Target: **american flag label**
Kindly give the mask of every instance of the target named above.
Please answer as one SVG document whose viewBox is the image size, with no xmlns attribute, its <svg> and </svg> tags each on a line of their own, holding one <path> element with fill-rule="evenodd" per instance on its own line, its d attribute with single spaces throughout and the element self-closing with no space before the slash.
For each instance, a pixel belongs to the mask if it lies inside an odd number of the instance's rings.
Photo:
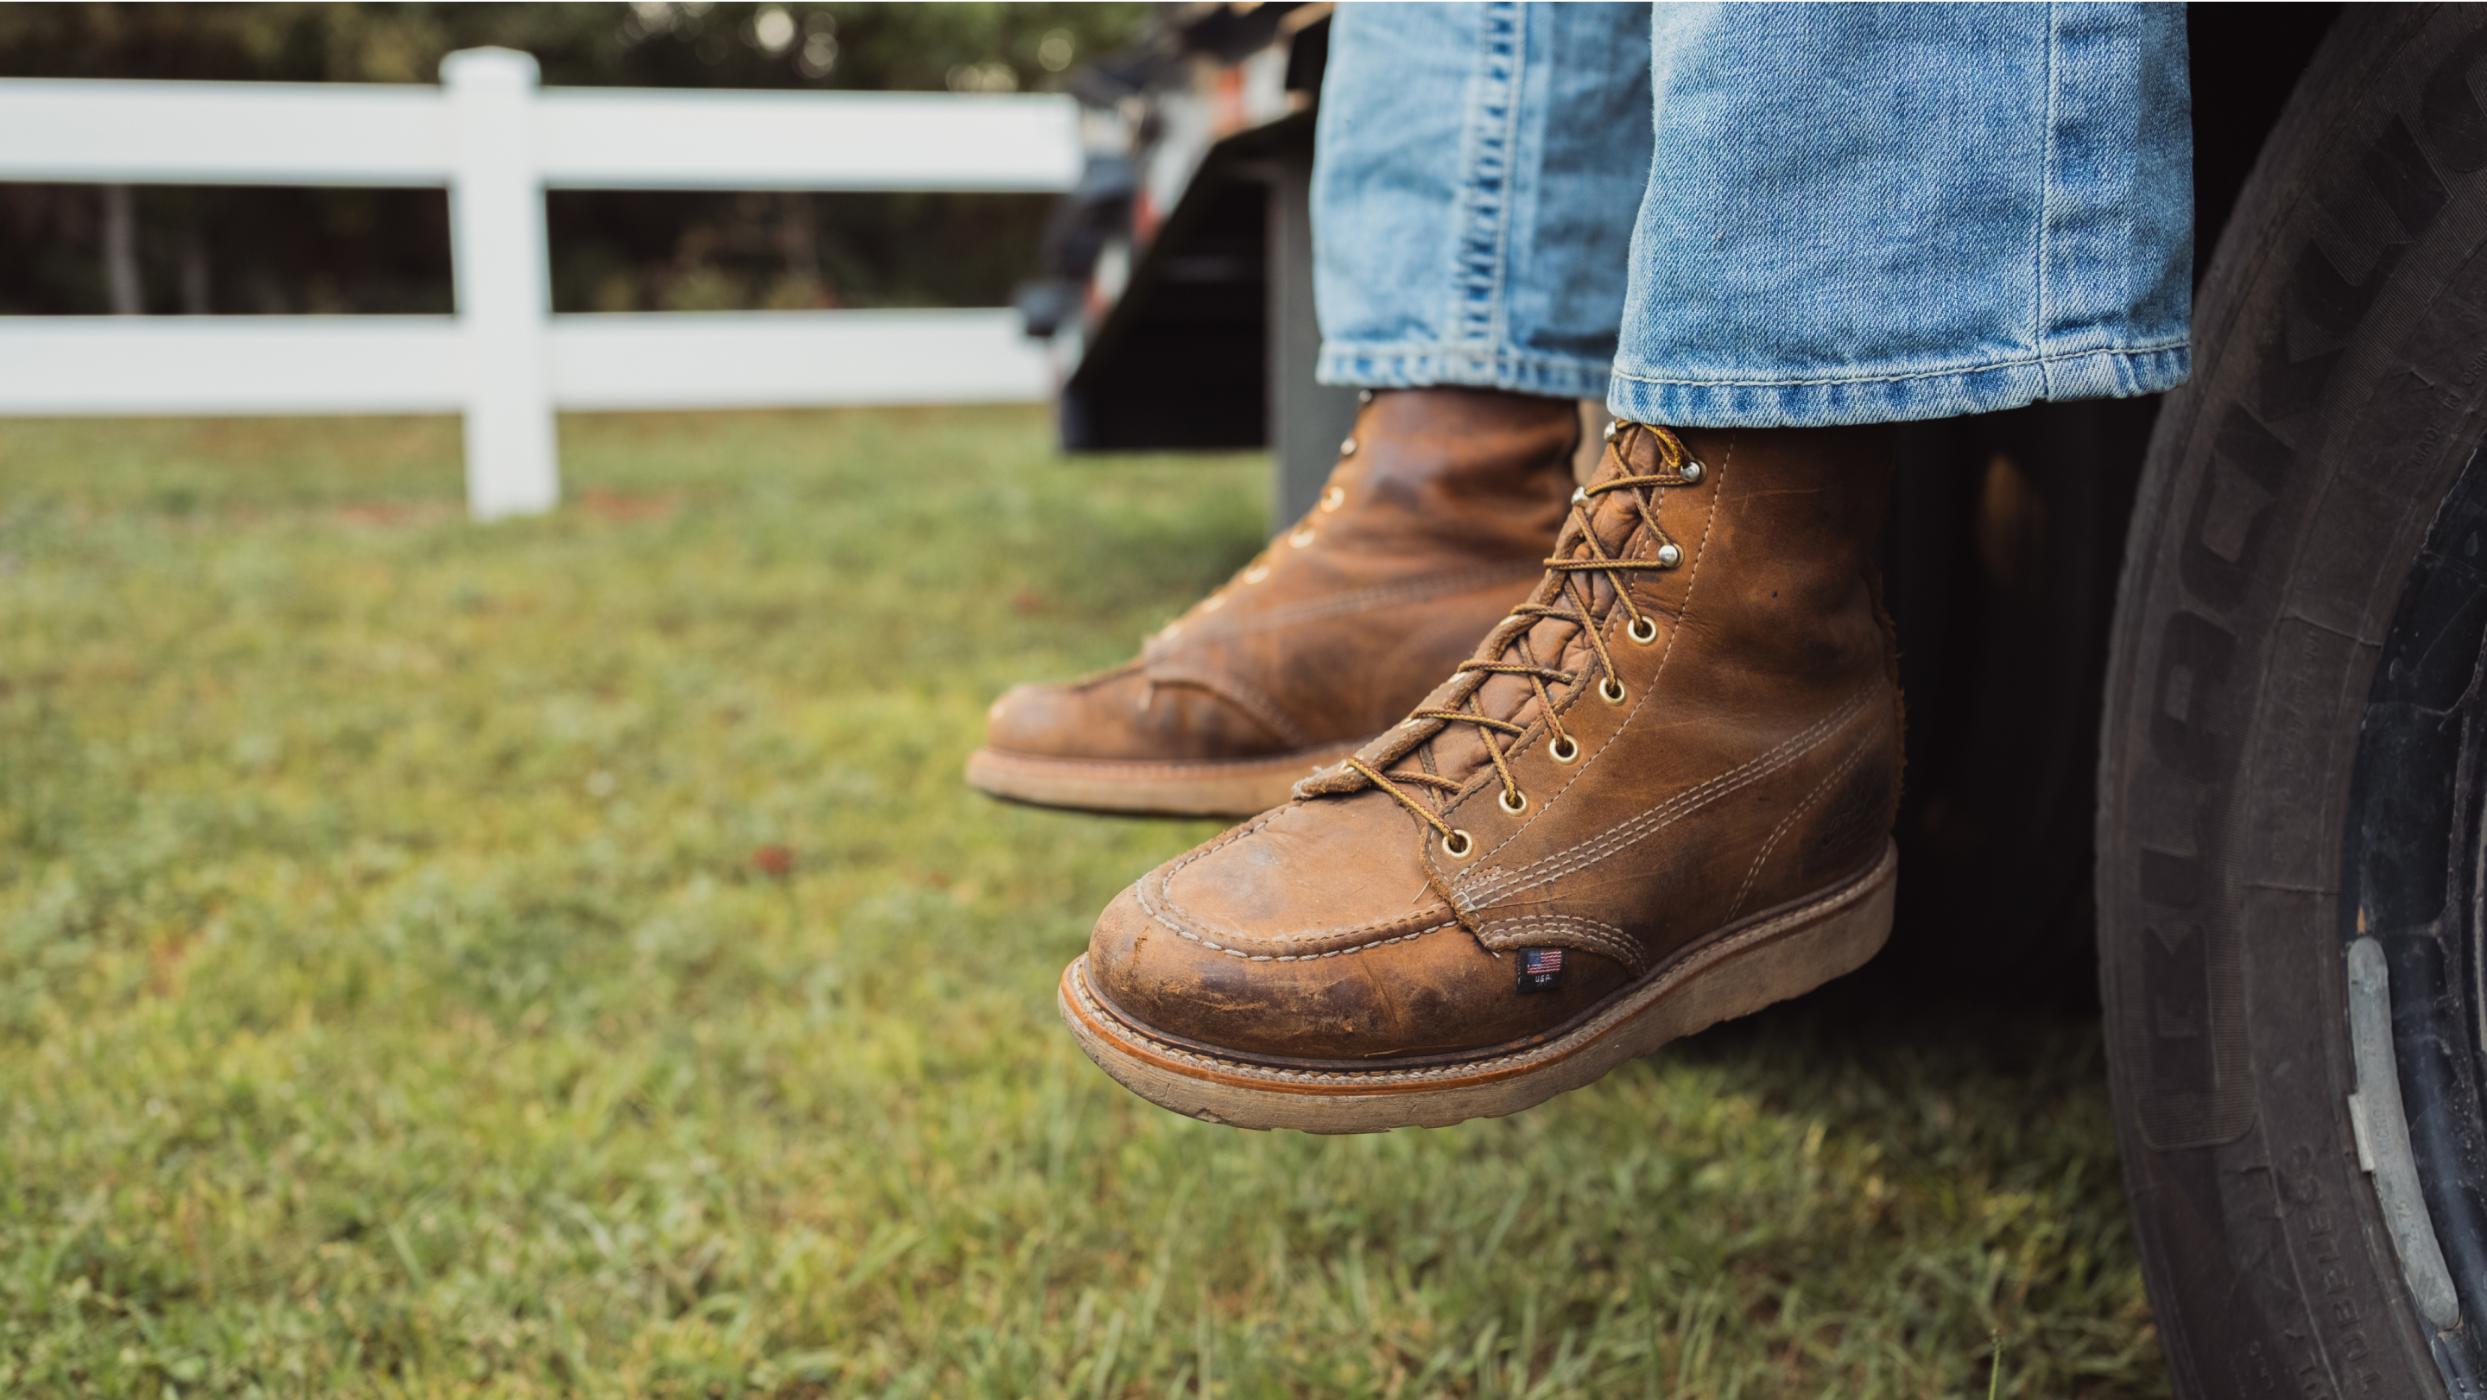
<svg viewBox="0 0 2487 1400">
<path fill-rule="evenodd" d="M 1521 995 L 1551 990 L 1560 983 L 1564 964 L 1564 954 L 1561 948 L 1533 948 L 1521 950 L 1516 971 L 1516 989 Z"/>
</svg>

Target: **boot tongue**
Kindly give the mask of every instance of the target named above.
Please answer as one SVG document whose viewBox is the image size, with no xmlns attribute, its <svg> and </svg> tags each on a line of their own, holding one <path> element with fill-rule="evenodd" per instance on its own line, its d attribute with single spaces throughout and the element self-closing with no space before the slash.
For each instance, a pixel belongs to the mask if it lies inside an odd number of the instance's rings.
<svg viewBox="0 0 2487 1400">
<path fill-rule="evenodd" d="M 1579 522 L 1582 515 L 1608 558 L 1646 557 L 1656 550 L 1641 509 L 1651 488 L 1637 487 L 1581 496 L 1558 541 L 1554 557 L 1565 559 L 1595 558 Z M 1547 666 L 1573 675 L 1575 685 L 1586 682 L 1596 654 L 1575 624 L 1561 619 L 1537 618 L 1524 628 L 1510 621 L 1498 627 L 1476 654 L 1479 660 Z M 1508 746 L 1511 736 L 1462 722 L 1444 721 L 1438 732 L 1396 766 L 1421 768 L 1429 758 L 1433 773 L 1463 783 L 1489 763 L 1485 743 Z M 1457 698 L 1468 686 L 1457 684 L 1429 700 L 1424 708 L 1477 709 L 1489 716 L 1525 725 L 1539 717 L 1535 688 L 1525 676 L 1487 674 L 1471 691 L 1472 705 Z M 1593 619 L 1613 600 L 1613 578 L 1600 572 L 1549 571 L 1528 602 L 1575 610 L 1581 593 L 1590 598 Z M 1646 432 L 1629 432 L 1611 445 L 1589 483 L 1593 486 L 1613 478 L 1656 471 L 1658 451 Z M 1548 681 L 1548 692 L 1558 699 L 1570 688 Z"/>
</svg>

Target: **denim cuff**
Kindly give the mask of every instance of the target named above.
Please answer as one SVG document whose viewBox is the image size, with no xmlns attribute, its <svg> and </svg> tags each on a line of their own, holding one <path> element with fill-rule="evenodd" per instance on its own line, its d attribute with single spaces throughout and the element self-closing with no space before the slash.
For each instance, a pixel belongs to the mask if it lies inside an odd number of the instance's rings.
<svg viewBox="0 0 2487 1400">
<path fill-rule="evenodd" d="M 2127 349 L 2106 349 L 1997 361 L 1965 367 L 1893 374 L 1756 380 L 1682 380 L 1648 377 L 1617 369 L 1605 396 L 1609 410 L 1619 419 L 1695 428 L 1821 427 L 1921 420 L 1995 412 L 2040 401 L 2133 396 L 2162 392 L 2182 383 L 2190 374 L 2190 347 L 2182 341 Z"/>
<path fill-rule="evenodd" d="M 1314 367 L 1320 384 L 1380 389 L 1449 386 L 1488 388 L 1556 398 L 1595 399 L 1607 394 L 1613 367 L 1605 360 L 1504 349 L 1492 351 L 1421 342 L 1364 345 L 1326 341 Z"/>
</svg>

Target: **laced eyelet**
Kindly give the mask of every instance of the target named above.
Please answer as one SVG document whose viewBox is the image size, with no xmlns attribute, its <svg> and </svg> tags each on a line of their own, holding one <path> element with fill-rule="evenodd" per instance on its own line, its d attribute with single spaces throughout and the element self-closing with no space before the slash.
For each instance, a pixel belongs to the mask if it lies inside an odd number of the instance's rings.
<svg viewBox="0 0 2487 1400">
<path fill-rule="evenodd" d="M 1556 693 L 1580 700 L 1580 688 L 1593 685 L 1602 704 L 1630 712 L 1639 700 L 1624 677 L 1622 636 L 1654 655 L 1676 636 L 1668 613 L 1635 603 L 1631 577 L 1692 568 L 1691 547 L 1676 541 L 1658 519 L 1662 489 L 1705 479 L 1708 474 L 1679 437 L 1660 426 L 1621 421 L 1608 429 L 1613 442 L 1596 481 L 1571 491 L 1570 519 L 1540 590 L 1496 627 L 1476 656 L 1458 666 L 1459 700 L 1418 710 L 1395 734 L 1421 722 L 1424 736 L 1462 724 L 1474 726 L 1481 758 L 1494 766 L 1474 787 L 1461 780 L 1478 766 L 1466 764 L 1466 774 L 1445 773 L 1421 750 L 1394 745 L 1410 763 L 1390 773 L 1358 757 L 1343 765 L 1437 834 L 1447 860 L 1465 862 L 1482 850 L 1474 837 L 1449 825 L 1460 802 L 1491 786 L 1513 829 L 1534 806 L 1512 764 L 1517 743 L 1535 728 L 1489 704 L 1482 676 L 1509 676 L 1527 685 L 1542 706 L 1547 753 L 1558 766 L 1586 765 L 1587 742 L 1562 731 Z M 1540 657 L 1532 650 L 1533 621 L 1563 622 L 1596 654 L 1584 665 L 1563 665 L 1564 656 Z M 1615 511 L 1593 509 L 1603 495 L 1626 492 L 1618 499 L 1647 526 L 1647 535 L 1628 527 L 1619 546 L 1586 527 L 1595 520 L 1622 525 Z M 1517 686 L 1499 686 L 1494 695 L 1513 700 Z M 1342 467 L 1336 480 L 1354 480 L 1353 467 Z M 1320 516 L 1309 513 L 1302 527 L 1307 533 Z M 1613 610 L 1599 607 L 1600 589 Z"/>
<path fill-rule="evenodd" d="M 1321 500 L 1321 508 L 1326 511 L 1336 511 L 1343 503 L 1346 495 L 1342 487 L 1331 486 L 1325 492 Z"/>
<path fill-rule="evenodd" d="M 1314 532 L 1308 528 L 1295 531 L 1289 537 L 1289 544 L 1296 548 L 1305 548 L 1310 546 L 1314 539 Z"/>
</svg>

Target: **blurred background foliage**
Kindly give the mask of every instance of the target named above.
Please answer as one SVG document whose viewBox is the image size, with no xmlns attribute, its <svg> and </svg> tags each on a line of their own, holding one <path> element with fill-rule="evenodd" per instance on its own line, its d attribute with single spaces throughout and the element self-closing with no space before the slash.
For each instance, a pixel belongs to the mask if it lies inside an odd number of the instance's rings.
<svg viewBox="0 0 2487 1400">
<path fill-rule="evenodd" d="M 548 85 L 1006 92 L 1055 89 L 1072 68 L 1135 40 L 1150 8 L 1146 4 L 643 4 L 0 4 L 0 76 L 434 83 L 442 56 L 459 48 L 498 44 L 534 53 Z M 446 197 L 442 191 L 0 185 L 0 314 L 442 312 L 451 309 Z M 1033 251 L 1050 199 L 1033 195 L 561 192 L 549 199 L 555 306 L 564 312 L 1003 304 Z"/>
</svg>

